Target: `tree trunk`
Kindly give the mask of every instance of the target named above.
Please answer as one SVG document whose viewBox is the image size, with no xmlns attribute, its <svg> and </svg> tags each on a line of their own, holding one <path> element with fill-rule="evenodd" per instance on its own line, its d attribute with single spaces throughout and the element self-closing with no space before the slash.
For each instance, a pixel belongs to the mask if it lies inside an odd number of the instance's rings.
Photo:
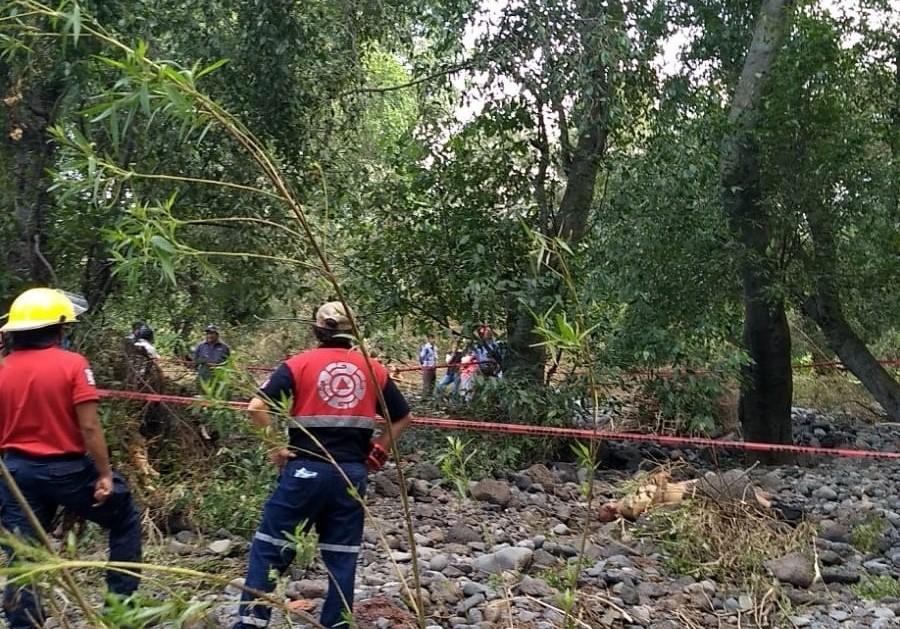
<svg viewBox="0 0 900 629">
<path fill-rule="evenodd" d="M 827 339 L 829 345 L 841 360 L 860 381 L 893 421 L 900 421 L 900 386 L 884 368 L 880 365 L 864 343 L 853 330 L 843 315 L 842 306 L 836 294 L 825 294 L 819 291 L 816 295 L 808 298 L 802 304 L 804 312 L 817 323 Z"/>
<path fill-rule="evenodd" d="M 544 369 L 547 358 L 544 346 L 538 346 L 542 339 L 534 332 L 534 319 L 528 309 L 516 299 L 515 295 L 511 295 L 507 308 L 507 325 L 509 354 L 504 360 L 504 376 L 511 378 L 524 379 L 537 385 L 542 385 L 544 381 Z"/>
<path fill-rule="evenodd" d="M 811 273 L 815 279 L 815 293 L 802 300 L 801 306 L 806 314 L 815 321 L 825 336 L 829 346 L 860 381 L 892 420 L 900 420 L 900 386 L 886 370 L 880 365 L 862 340 L 854 331 L 845 317 L 839 289 L 836 279 L 838 271 L 838 240 L 835 230 L 834 218 L 827 207 L 816 206 L 807 209 L 805 213 L 812 243 Z"/>
<path fill-rule="evenodd" d="M 4 192 L 8 206 L 12 208 L 14 219 L 18 229 L 17 237 L 7 252 L 7 267 L 16 280 L 46 285 L 57 278 L 43 250 L 47 217 L 51 204 L 51 195 L 48 191 L 51 183 L 48 173 L 54 162 L 54 145 L 49 141 L 47 130 L 52 123 L 53 109 L 62 92 L 62 84 L 56 81 L 30 86 L 4 66 L 2 71 L 4 123 L 0 140 L 0 151 L 8 178 Z"/>
<path fill-rule="evenodd" d="M 740 264 L 745 312 L 743 341 L 752 361 L 744 370 L 738 411 L 746 440 L 788 444 L 792 441 L 791 424 L 792 377 L 790 359 L 790 334 L 783 300 L 775 288 L 777 265 L 768 252 L 770 240 L 767 217 L 761 203 L 759 149 L 755 136 L 759 107 L 774 63 L 785 37 L 790 0 L 766 0 L 763 5 L 734 95 L 729 118 L 733 129 L 723 140 L 720 161 L 721 192 L 731 231 L 743 248 Z"/>
<path fill-rule="evenodd" d="M 592 56 L 584 61 L 591 63 L 590 83 L 583 92 L 580 105 L 583 115 L 577 126 L 581 130 L 569 155 L 569 138 L 561 138 L 566 175 L 566 185 L 552 227 L 554 231 L 545 236 L 558 236 L 573 244 L 579 242 L 586 234 L 598 176 L 607 147 L 609 127 L 609 113 L 611 104 L 610 81 L 611 66 L 601 61 L 604 43 L 603 3 L 598 0 L 578 2 L 577 6 L 583 16 L 580 34 Z M 547 354 L 543 347 L 535 347 L 541 340 L 534 332 L 534 319 L 528 309 L 517 303 L 507 309 L 510 314 L 508 325 L 510 354 L 507 371 L 531 379 L 537 384 L 543 384 Z M 620 24 L 624 22 L 623 8 L 619 0 L 611 0 L 606 9 Z"/>
</svg>

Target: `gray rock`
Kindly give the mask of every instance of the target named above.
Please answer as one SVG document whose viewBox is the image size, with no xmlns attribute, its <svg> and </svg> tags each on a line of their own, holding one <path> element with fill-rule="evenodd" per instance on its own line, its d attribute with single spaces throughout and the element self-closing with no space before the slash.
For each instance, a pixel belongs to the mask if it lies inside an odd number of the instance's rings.
<svg viewBox="0 0 900 629">
<path fill-rule="evenodd" d="M 547 597 L 554 595 L 556 591 L 548 584 L 543 580 L 526 576 L 519 585 L 518 589 L 521 594 L 538 598 Z"/>
<path fill-rule="evenodd" d="M 743 469 L 733 469 L 723 473 L 707 472 L 699 480 L 696 487 L 697 491 L 715 501 L 753 501 L 755 496 L 753 484 L 749 476 Z"/>
<path fill-rule="evenodd" d="M 401 492 L 399 486 L 392 480 L 383 474 L 376 474 L 373 479 L 373 485 L 376 493 L 384 497 L 391 498 L 399 497 Z"/>
<path fill-rule="evenodd" d="M 181 556 L 189 555 L 195 552 L 195 548 L 185 543 L 183 543 L 175 539 L 170 539 L 166 547 L 168 552 Z"/>
<path fill-rule="evenodd" d="M 293 600 L 306 599 L 320 599 L 325 597 L 328 587 L 328 582 L 324 580 L 303 579 L 288 583 L 285 589 L 285 593 L 287 597 Z"/>
<path fill-rule="evenodd" d="M 197 534 L 193 531 L 189 530 L 182 530 L 175 534 L 174 538 L 178 541 L 185 544 L 193 544 L 197 542 L 198 538 Z"/>
<path fill-rule="evenodd" d="M 874 610 L 874 616 L 879 619 L 892 619 L 896 617 L 895 612 L 891 609 L 887 607 L 879 607 Z"/>
<path fill-rule="evenodd" d="M 442 475 L 440 469 L 434 464 L 423 462 L 415 466 L 410 473 L 411 476 L 426 481 L 433 481 L 441 479 Z"/>
<path fill-rule="evenodd" d="M 449 528 L 446 535 L 447 542 L 461 544 L 466 544 L 472 542 L 479 542 L 483 541 L 482 534 L 467 525 L 461 524 L 457 524 Z"/>
<path fill-rule="evenodd" d="M 485 595 L 479 592 L 470 596 L 458 604 L 456 608 L 456 614 L 466 614 L 471 609 L 485 601 Z"/>
<path fill-rule="evenodd" d="M 560 562 L 560 560 L 541 548 L 535 550 L 533 556 L 533 562 L 536 567 L 547 568 L 557 566 Z"/>
<path fill-rule="evenodd" d="M 228 585 L 225 589 L 225 593 L 230 596 L 240 596 L 243 590 L 243 587 L 245 583 L 245 578 L 234 578 Z"/>
<path fill-rule="evenodd" d="M 228 556 L 234 551 L 235 547 L 234 543 L 229 539 L 221 539 L 208 544 L 207 549 L 213 553 L 224 556 Z"/>
<path fill-rule="evenodd" d="M 444 554 L 438 554 L 429 559 L 429 569 L 436 572 L 440 572 L 447 568 L 449 564 L 449 557 Z"/>
<path fill-rule="evenodd" d="M 542 485 L 545 489 L 552 487 L 556 484 L 556 480 L 552 472 L 543 464 L 536 464 L 520 473 L 521 475 L 527 477 L 532 483 Z"/>
<path fill-rule="evenodd" d="M 838 622 L 842 622 L 850 618 L 850 614 L 843 610 L 836 609 L 829 612 L 829 617 Z"/>
<path fill-rule="evenodd" d="M 813 497 L 821 500 L 828 501 L 834 501 L 838 499 L 838 494 L 835 489 L 827 485 L 823 485 L 817 489 L 813 492 Z"/>
<path fill-rule="evenodd" d="M 875 560 L 870 560 L 863 563 L 863 567 L 869 572 L 876 575 L 884 575 L 891 572 L 891 567 L 885 563 L 883 559 L 873 559 Z"/>
<path fill-rule="evenodd" d="M 842 564 L 844 561 L 842 557 L 836 552 L 830 549 L 820 550 L 818 554 L 819 560 L 824 566 L 833 566 Z"/>
<path fill-rule="evenodd" d="M 508 505 L 512 498 L 511 492 L 508 484 L 502 481 L 491 479 L 486 479 L 476 483 L 471 490 L 471 495 L 475 499 L 504 507 Z"/>
<path fill-rule="evenodd" d="M 831 542 L 836 542 L 846 544 L 850 542 L 850 532 L 845 526 L 835 523 L 830 523 L 822 528 L 819 534 L 820 538 L 827 540 Z"/>
<path fill-rule="evenodd" d="M 476 558 L 473 565 L 478 570 L 492 574 L 499 574 L 505 571 L 520 571 L 529 565 L 533 558 L 534 552 L 529 549 L 520 547 L 508 547 L 499 550 L 496 552 Z"/>
<path fill-rule="evenodd" d="M 807 588 L 811 586 L 815 577 L 815 570 L 812 561 L 804 555 L 795 552 L 778 559 L 770 560 L 764 563 L 765 567 L 781 582 L 786 583 L 802 588 Z"/>
<path fill-rule="evenodd" d="M 822 581 L 827 584 L 854 584 L 860 582 L 860 575 L 856 572 L 850 569 L 832 568 L 827 568 L 821 571 Z"/>
<path fill-rule="evenodd" d="M 570 545 L 553 542 L 545 542 L 542 547 L 542 549 L 551 554 L 563 557 L 575 557 L 578 553 L 578 549 Z"/>
<path fill-rule="evenodd" d="M 431 490 L 431 486 L 427 481 L 420 479 L 410 479 L 408 483 L 408 490 L 410 495 L 419 499 L 422 499 L 430 496 Z"/>
<path fill-rule="evenodd" d="M 636 588 L 630 583 L 624 581 L 615 585 L 612 589 L 613 593 L 617 596 L 627 605 L 632 606 L 640 604 L 640 597 Z"/>
</svg>

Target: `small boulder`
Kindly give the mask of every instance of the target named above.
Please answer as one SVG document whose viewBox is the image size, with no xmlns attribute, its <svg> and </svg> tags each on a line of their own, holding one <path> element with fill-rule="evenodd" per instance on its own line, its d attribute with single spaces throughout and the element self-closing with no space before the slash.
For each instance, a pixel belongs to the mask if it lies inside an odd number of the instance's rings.
<svg viewBox="0 0 900 629">
<path fill-rule="evenodd" d="M 220 539 L 208 544 L 207 549 L 212 553 L 223 556 L 229 556 L 234 551 L 235 547 L 234 542 L 229 539 Z"/>
<path fill-rule="evenodd" d="M 544 580 L 526 576 L 519 585 L 518 589 L 520 593 L 527 596 L 531 596 L 536 598 L 549 597 L 557 592 L 548 584 Z"/>
<path fill-rule="evenodd" d="M 773 575 L 777 580 L 802 588 L 807 588 L 811 586 L 815 578 L 815 569 L 811 560 L 802 554 L 794 552 L 777 559 L 767 561 L 763 564 Z"/>
<path fill-rule="evenodd" d="M 426 481 L 435 481 L 441 479 L 442 475 L 440 470 L 436 465 L 429 463 L 420 463 L 414 467 L 410 473 L 410 476 Z"/>
<path fill-rule="evenodd" d="M 400 496 L 400 488 L 395 482 L 383 474 L 378 474 L 373 479 L 373 485 L 376 493 L 381 496 L 388 498 L 395 498 Z"/>
<path fill-rule="evenodd" d="M 471 493 L 472 497 L 478 500 L 505 507 L 509 504 L 512 498 L 511 492 L 508 484 L 502 481 L 491 479 L 486 479 L 476 483 L 472 488 Z"/>
<path fill-rule="evenodd" d="M 553 487 L 556 483 L 556 480 L 552 472 L 544 464 L 536 464 L 520 473 L 521 475 L 527 477 L 532 483 L 541 485 L 545 488 Z"/>
<path fill-rule="evenodd" d="M 446 537 L 446 541 L 450 543 L 463 544 L 467 544 L 471 542 L 479 542 L 483 541 L 482 534 L 471 527 L 463 524 L 458 524 L 450 527 L 447 532 Z"/>
<path fill-rule="evenodd" d="M 837 523 L 829 522 L 828 524 L 824 524 L 819 534 L 820 538 L 831 542 L 842 543 L 850 543 L 850 532 L 847 527 Z"/>
<path fill-rule="evenodd" d="M 473 565 L 478 570 L 491 574 L 500 574 L 505 571 L 519 571 L 525 568 L 531 563 L 534 552 L 529 549 L 521 547 L 507 547 L 490 554 L 484 555 L 476 558 Z"/>
<path fill-rule="evenodd" d="M 320 599 L 325 597 L 328 589 L 328 582 L 324 580 L 303 579 L 288 583 L 285 589 L 285 593 L 287 597 L 293 600 L 306 599 Z"/>
<path fill-rule="evenodd" d="M 167 551 L 173 554 L 181 556 L 189 555 L 195 552 L 195 548 L 188 544 L 179 541 L 175 539 L 171 539 L 166 546 Z"/>
<path fill-rule="evenodd" d="M 838 494 L 836 490 L 832 487 L 827 485 L 823 485 L 815 490 L 814 489 L 813 496 L 815 498 L 826 501 L 834 501 L 838 499 Z"/>
</svg>

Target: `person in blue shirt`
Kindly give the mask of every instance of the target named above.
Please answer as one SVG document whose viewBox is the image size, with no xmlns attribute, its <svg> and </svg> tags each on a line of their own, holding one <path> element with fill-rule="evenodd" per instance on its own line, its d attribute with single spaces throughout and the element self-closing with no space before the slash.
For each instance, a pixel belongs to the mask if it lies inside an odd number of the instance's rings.
<svg viewBox="0 0 900 629">
<path fill-rule="evenodd" d="M 200 383 L 210 380 L 212 376 L 212 369 L 226 362 L 230 355 L 231 351 L 229 346 L 220 340 L 219 328 L 214 325 L 209 325 L 205 328 L 206 338 L 194 348 L 191 358 L 197 370 L 197 378 Z"/>
</svg>

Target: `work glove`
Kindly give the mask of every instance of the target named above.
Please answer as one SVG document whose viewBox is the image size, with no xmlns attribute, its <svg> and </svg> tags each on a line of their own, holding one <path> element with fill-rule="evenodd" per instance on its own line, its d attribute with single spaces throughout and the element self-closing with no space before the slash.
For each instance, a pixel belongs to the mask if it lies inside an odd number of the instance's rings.
<svg viewBox="0 0 900 629">
<path fill-rule="evenodd" d="M 370 447 L 366 463 L 367 467 L 370 472 L 376 472 L 383 468 L 389 457 L 389 452 L 377 443 L 373 442 Z"/>
</svg>

